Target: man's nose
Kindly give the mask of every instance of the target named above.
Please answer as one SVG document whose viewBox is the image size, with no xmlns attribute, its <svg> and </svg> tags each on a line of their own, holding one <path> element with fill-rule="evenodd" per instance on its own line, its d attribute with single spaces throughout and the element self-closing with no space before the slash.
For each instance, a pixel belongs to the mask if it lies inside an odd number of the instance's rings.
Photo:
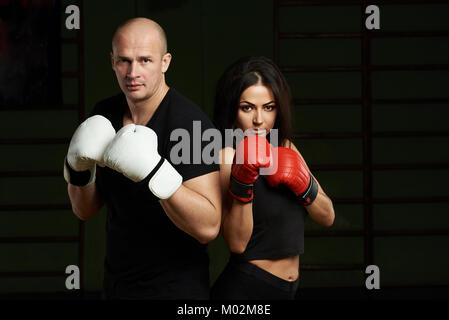
<svg viewBox="0 0 449 320">
<path fill-rule="evenodd" d="M 133 61 L 133 62 L 129 64 L 127 75 L 127 77 L 133 79 L 138 77 L 137 69 L 138 67 L 136 61 Z"/>
</svg>

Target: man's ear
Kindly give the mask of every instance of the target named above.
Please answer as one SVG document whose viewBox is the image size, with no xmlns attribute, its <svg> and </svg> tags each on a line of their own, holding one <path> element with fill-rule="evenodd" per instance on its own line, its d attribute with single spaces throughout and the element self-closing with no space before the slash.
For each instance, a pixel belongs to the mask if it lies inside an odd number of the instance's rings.
<svg viewBox="0 0 449 320">
<path fill-rule="evenodd" d="M 113 52 L 110 52 L 111 66 L 113 70 L 115 70 L 114 67 L 114 59 Z"/>
<path fill-rule="evenodd" d="M 162 73 L 164 73 L 168 70 L 172 57 L 170 53 L 167 53 L 163 55 L 162 60 Z"/>
</svg>

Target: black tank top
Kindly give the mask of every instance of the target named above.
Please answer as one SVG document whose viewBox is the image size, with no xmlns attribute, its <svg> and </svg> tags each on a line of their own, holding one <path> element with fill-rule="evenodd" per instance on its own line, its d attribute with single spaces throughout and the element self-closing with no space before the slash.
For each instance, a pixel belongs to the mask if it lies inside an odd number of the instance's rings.
<svg viewBox="0 0 449 320">
<path fill-rule="evenodd" d="M 263 176 L 259 176 L 254 186 L 254 196 L 252 204 L 253 220 L 253 231 L 245 251 L 241 254 L 233 254 L 234 258 L 246 261 L 258 259 L 279 259 L 304 253 L 304 220 L 307 213 L 306 209 L 298 202 L 295 196 L 286 186 L 282 186 L 275 188 L 271 187 Z"/>
</svg>

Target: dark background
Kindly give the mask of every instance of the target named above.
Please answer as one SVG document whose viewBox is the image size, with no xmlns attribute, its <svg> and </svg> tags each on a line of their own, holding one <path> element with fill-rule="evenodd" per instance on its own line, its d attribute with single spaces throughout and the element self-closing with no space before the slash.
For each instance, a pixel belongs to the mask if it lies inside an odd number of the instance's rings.
<svg viewBox="0 0 449 320">
<path fill-rule="evenodd" d="M 29 1 L 5 0 L 0 2 L 0 109 L 13 108 L 17 110 L 23 108 L 29 109 L 38 108 L 59 108 L 61 104 L 60 62 L 59 19 L 59 2 L 49 0 Z"/>
<path fill-rule="evenodd" d="M 72 134 L 97 101 L 119 92 L 109 59 L 112 34 L 119 23 L 131 17 L 142 16 L 157 20 L 166 31 L 173 59 L 166 76 L 167 83 L 199 105 L 210 117 L 215 83 L 226 66 L 242 55 L 264 55 L 273 59 L 282 67 L 291 87 L 295 103 L 292 110 L 296 144 L 327 194 L 333 199 L 336 215 L 332 228 L 323 228 L 309 219 L 306 224 L 305 251 L 301 258 L 299 299 L 362 299 L 447 298 L 449 286 L 449 191 L 448 112 L 449 100 L 449 1 L 321 1 L 315 0 L 278 3 L 272 0 L 236 1 L 176 0 L 154 1 L 63 1 L 59 3 L 61 40 L 57 43 L 59 48 L 61 90 L 53 86 L 53 94 L 63 96 L 59 106 L 28 107 L 1 106 L 0 115 L 0 298 L 99 298 L 102 284 L 105 237 L 105 209 L 84 224 L 71 212 L 61 166 Z M 211 282 L 215 281 L 225 264 L 229 254 L 220 236 L 209 247 L 211 258 Z M 65 268 L 71 264 L 80 266 L 82 279 L 81 289 L 75 292 L 65 289 Z M 65 30 L 65 7 L 75 3 L 81 8 L 81 30 Z M 365 267 L 372 264 L 379 266 L 381 290 L 372 291 L 365 289 Z M 380 30 L 365 30 L 365 9 L 368 4 L 377 4 L 380 10 Z"/>
</svg>

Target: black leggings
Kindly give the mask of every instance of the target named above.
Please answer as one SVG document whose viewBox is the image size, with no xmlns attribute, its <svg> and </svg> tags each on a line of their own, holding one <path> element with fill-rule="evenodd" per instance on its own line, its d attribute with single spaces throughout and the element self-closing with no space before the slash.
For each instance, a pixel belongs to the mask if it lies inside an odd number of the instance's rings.
<svg viewBox="0 0 449 320">
<path fill-rule="evenodd" d="M 212 287 L 211 292 L 211 300 L 294 300 L 299 283 L 299 276 L 296 281 L 292 282 L 282 279 L 262 269 L 255 265 L 248 262 L 244 262 L 236 261 L 231 258 L 224 270 Z"/>
</svg>

